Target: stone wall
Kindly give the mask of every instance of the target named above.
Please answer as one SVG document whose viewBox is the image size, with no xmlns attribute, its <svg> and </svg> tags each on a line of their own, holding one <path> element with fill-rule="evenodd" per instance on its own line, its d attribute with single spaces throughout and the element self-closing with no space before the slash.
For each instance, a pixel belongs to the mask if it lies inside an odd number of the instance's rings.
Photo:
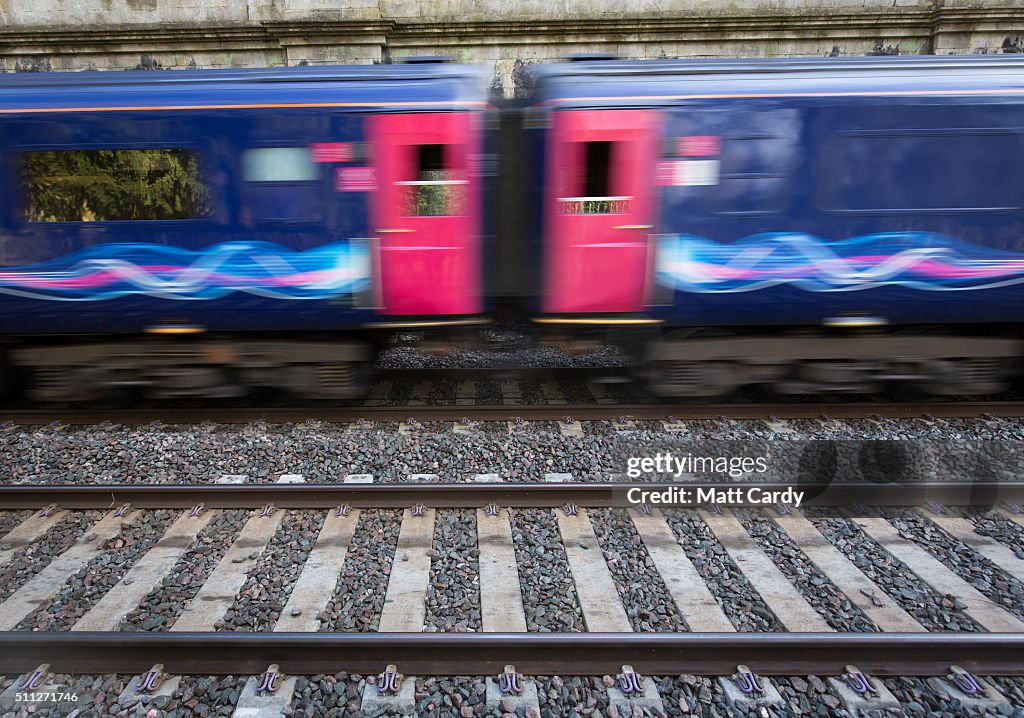
<svg viewBox="0 0 1024 718">
<path fill-rule="evenodd" d="M 629 58 L 745 56 L 819 56 L 885 54 L 1003 53 L 1024 51 L 1024 0 L 757 0 L 747 3 L 718 0 L 0 0 L 0 71 L 267 66 L 304 64 L 388 62 L 415 55 L 444 55 L 493 67 L 495 90 L 514 95 L 524 65 L 561 59 L 572 53 L 601 52 Z"/>
</svg>

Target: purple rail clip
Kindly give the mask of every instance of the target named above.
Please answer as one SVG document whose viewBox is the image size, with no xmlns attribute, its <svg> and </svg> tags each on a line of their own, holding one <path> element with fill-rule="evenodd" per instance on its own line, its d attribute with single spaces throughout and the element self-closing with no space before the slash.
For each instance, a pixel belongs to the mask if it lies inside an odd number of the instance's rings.
<svg viewBox="0 0 1024 718">
<path fill-rule="evenodd" d="M 967 695 L 973 695 L 985 692 L 973 675 L 959 666 L 953 665 L 951 671 L 947 678 L 960 690 Z"/>
<path fill-rule="evenodd" d="M 336 517 L 346 517 L 349 515 L 351 508 L 348 504 L 344 504 L 337 507 L 336 512 Z"/>
<path fill-rule="evenodd" d="M 128 511 L 130 507 L 130 503 L 125 503 L 117 509 L 115 513 L 115 517 L 124 517 Z"/>
<path fill-rule="evenodd" d="M 39 687 L 42 682 L 49 676 L 49 664 L 43 664 L 33 672 L 27 675 L 21 685 L 15 685 L 18 690 L 33 690 Z"/>
<path fill-rule="evenodd" d="M 620 674 L 617 675 L 616 680 L 619 687 L 623 694 L 628 696 L 634 694 L 638 694 L 643 693 L 643 690 L 640 676 L 638 676 L 630 665 L 623 665 Z"/>
<path fill-rule="evenodd" d="M 871 679 L 856 667 L 848 664 L 844 678 L 852 690 L 861 695 L 870 694 L 877 695 L 878 691 Z"/>
<path fill-rule="evenodd" d="M 397 670 L 396 664 L 389 664 L 384 672 L 378 676 L 377 689 L 379 694 L 383 695 L 390 694 L 396 694 L 399 690 L 403 677 Z"/>
<path fill-rule="evenodd" d="M 146 693 L 152 693 L 159 689 L 167 677 L 165 673 L 163 664 L 157 664 L 148 672 L 143 676 L 138 687 L 137 692 Z"/>
<path fill-rule="evenodd" d="M 276 691 L 278 687 L 278 682 L 281 676 L 278 664 L 271 664 L 266 671 L 261 677 L 261 682 L 259 686 L 256 690 L 257 694 L 272 693 Z"/>
<path fill-rule="evenodd" d="M 494 517 L 498 515 L 500 510 L 497 504 L 491 503 L 486 506 L 484 510 L 486 515 Z"/>
<path fill-rule="evenodd" d="M 723 511 L 720 505 L 714 504 L 710 504 L 705 507 L 706 511 L 713 515 L 719 516 L 723 515 Z"/>
<path fill-rule="evenodd" d="M 49 505 L 40 511 L 40 517 L 49 517 L 58 509 L 58 505 L 54 503 Z"/>
<path fill-rule="evenodd" d="M 259 517 L 264 518 L 273 516 L 276 510 L 273 504 L 267 503 L 261 510 Z"/>
<path fill-rule="evenodd" d="M 193 507 L 189 515 L 191 517 L 199 517 L 205 510 L 205 505 L 201 503 Z"/>
<path fill-rule="evenodd" d="M 764 690 L 757 676 L 745 665 L 738 665 L 735 680 L 736 683 L 744 694 L 763 694 Z"/>
<path fill-rule="evenodd" d="M 505 666 L 502 674 L 498 675 L 498 681 L 500 690 L 503 695 L 518 695 L 522 693 L 523 689 L 520 675 L 516 671 L 515 666 L 510 664 Z"/>
<path fill-rule="evenodd" d="M 426 508 L 423 504 L 417 504 L 411 508 L 411 515 L 414 517 L 421 517 L 425 514 Z"/>
<path fill-rule="evenodd" d="M 644 516 L 651 516 L 653 513 L 652 508 L 646 504 L 639 504 L 636 508 L 637 514 Z"/>
<path fill-rule="evenodd" d="M 578 507 L 576 504 L 568 503 L 561 508 L 566 516 L 574 516 L 578 515 Z"/>
</svg>

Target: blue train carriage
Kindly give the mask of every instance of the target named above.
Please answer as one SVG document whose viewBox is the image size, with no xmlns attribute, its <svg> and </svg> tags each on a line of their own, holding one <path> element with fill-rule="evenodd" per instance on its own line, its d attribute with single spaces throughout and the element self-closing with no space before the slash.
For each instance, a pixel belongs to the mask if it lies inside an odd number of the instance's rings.
<svg viewBox="0 0 1024 718">
<path fill-rule="evenodd" d="M 545 188 L 537 199 L 542 225 L 542 293 L 537 322 L 560 324 L 630 324 L 646 329 L 646 367 L 655 390 L 667 396 L 714 396 L 754 383 L 785 393 L 869 392 L 895 381 L 935 394 L 980 394 L 1000 390 L 1017 371 L 1024 301 L 1024 176 L 1020 171 L 1024 122 L 1024 62 L 1014 58 L 924 57 L 738 61 L 590 61 L 546 67 L 536 72 L 537 96 L 528 124 L 543 136 Z"/>
<path fill-rule="evenodd" d="M 90 399 L 116 388 L 139 388 L 148 396 L 234 396 L 264 385 L 307 397 L 338 398 L 361 392 L 360 370 L 373 358 L 371 333 L 391 327 L 471 322 L 482 313 L 482 189 L 479 169 L 486 99 L 484 78 L 477 69 L 442 63 L 263 70 L 39 74 L 0 77 L 0 151 L 6 200 L 0 208 L 0 325 L 7 367 L 28 378 L 30 395 L 47 400 Z"/>
</svg>

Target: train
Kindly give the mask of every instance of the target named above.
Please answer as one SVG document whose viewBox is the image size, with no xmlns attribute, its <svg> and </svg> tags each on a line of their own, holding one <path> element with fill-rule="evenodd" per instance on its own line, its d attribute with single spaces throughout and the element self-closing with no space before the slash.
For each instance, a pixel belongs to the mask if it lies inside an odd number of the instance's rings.
<svg viewBox="0 0 1024 718">
<path fill-rule="evenodd" d="M 46 401 L 82 401 L 127 389 L 152 397 L 239 396 L 265 386 L 310 399 L 357 397 L 383 341 L 395 332 L 460 335 L 506 319 L 529 324 L 539 336 L 594 337 L 623 346 L 652 390 L 666 397 L 706 398 L 757 385 L 781 394 L 871 393 L 893 385 L 933 395 L 978 395 L 999 392 L 1020 376 L 1024 354 L 1024 190 L 1020 168 L 1024 127 L 1024 61 L 1011 56 L 626 61 L 594 56 L 531 68 L 528 97 L 507 101 L 490 95 L 484 69 L 427 58 L 393 64 L 224 70 L 39 73 L 0 76 L 0 382 Z"/>
</svg>

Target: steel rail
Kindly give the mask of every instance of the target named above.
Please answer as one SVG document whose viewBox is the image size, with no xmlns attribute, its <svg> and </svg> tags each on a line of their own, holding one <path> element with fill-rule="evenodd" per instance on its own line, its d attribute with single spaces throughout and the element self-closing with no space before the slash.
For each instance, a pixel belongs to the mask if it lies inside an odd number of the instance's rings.
<svg viewBox="0 0 1024 718">
<path fill-rule="evenodd" d="M 202 503 L 207 508 L 260 508 L 269 504 L 282 509 L 327 509 L 347 504 L 354 508 L 408 508 L 417 504 L 438 508 L 482 508 L 491 503 L 503 507 L 556 507 L 571 503 L 579 507 L 629 506 L 629 491 L 664 491 L 669 488 L 684 488 L 693 492 L 687 505 L 696 506 L 715 502 L 699 499 L 697 491 L 740 489 L 740 499 L 752 488 L 775 491 L 791 486 L 805 493 L 801 506 L 842 507 L 858 504 L 873 505 L 923 505 L 931 502 L 948 505 L 993 505 L 1001 501 L 1024 502 L 1024 482 L 966 482 L 956 481 L 883 484 L 839 481 L 830 483 L 712 482 L 674 483 L 595 483 L 327 484 L 201 485 L 28 485 L 0 486 L 0 510 L 33 509 L 55 504 L 65 509 L 104 509 L 129 504 L 134 508 L 190 508 Z M 774 505 L 741 501 L 735 505 L 770 507 Z M 659 504 L 650 499 L 648 505 L 657 508 Z"/>
<path fill-rule="evenodd" d="M 756 673 L 770 675 L 841 675 L 849 663 L 874 676 L 945 675 L 954 663 L 977 675 L 1024 675 L 1024 634 L 980 633 L 564 633 L 554 634 L 524 633 L 288 633 L 0 632 L 0 674 L 26 673 L 47 662 L 55 673 L 142 673 L 161 662 L 170 674 L 258 674 L 275 662 L 285 674 L 302 675 L 343 671 L 364 674 L 382 672 L 389 663 L 409 675 L 496 675 L 509 663 L 525 675 L 615 675 L 624 663 L 647 675 L 732 675 L 740 663 L 748 666 Z"/>
<path fill-rule="evenodd" d="M 996 402 L 872 403 L 868 402 L 780 404 L 715 404 L 693 405 L 651 404 L 619 404 L 455 406 L 387 406 L 234 408 L 226 407 L 198 408 L 56 409 L 0 409 L 0 421 L 18 425 L 44 425 L 52 423 L 71 425 L 95 425 L 108 421 L 129 426 L 157 422 L 170 425 L 195 424 L 205 421 L 221 424 L 242 424 L 260 421 L 271 423 L 298 423 L 314 420 L 330 423 L 346 423 L 360 421 L 395 422 L 413 419 L 418 421 L 457 422 L 464 418 L 475 421 L 561 421 L 568 417 L 585 421 L 612 421 L 619 418 L 639 420 L 716 420 L 722 418 L 740 420 L 775 418 L 781 419 L 864 418 L 970 418 L 984 416 L 1007 418 L 1024 417 L 1024 401 Z"/>
</svg>

